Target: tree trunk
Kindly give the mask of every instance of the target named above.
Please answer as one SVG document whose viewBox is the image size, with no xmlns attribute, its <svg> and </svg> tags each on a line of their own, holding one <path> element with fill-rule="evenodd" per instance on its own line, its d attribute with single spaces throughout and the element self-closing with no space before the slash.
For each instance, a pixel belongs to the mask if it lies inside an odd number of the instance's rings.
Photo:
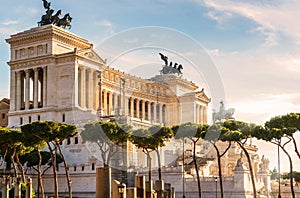
<svg viewBox="0 0 300 198">
<path fill-rule="evenodd" d="M 253 197 L 256 198 L 257 196 L 255 181 L 255 179 L 252 166 L 251 160 L 248 152 L 242 144 L 241 142 L 237 142 L 244 152 L 247 158 L 248 164 L 249 164 L 250 174 L 252 182 L 253 192 Z"/>
<path fill-rule="evenodd" d="M 42 158 L 39 148 L 37 148 L 38 155 L 39 157 L 39 161 L 37 169 L 38 175 L 38 180 L 39 184 L 38 188 L 40 188 L 41 192 L 41 198 L 44 198 L 44 189 L 42 180 L 41 167 L 42 162 Z"/>
<path fill-rule="evenodd" d="M 53 173 L 54 183 L 54 197 L 57 198 L 58 198 L 58 180 L 57 176 L 56 163 L 56 156 L 55 156 L 54 156 L 52 147 L 51 146 L 49 142 L 47 142 L 48 148 L 49 149 L 52 162 Z M 56 153 L 54 154 L 56 155 Z"/>
<path fill-rule="evenodd" d="M 21 180 L 24 184 L 25 180 L 25 173 L 24 168 L 20 161 L 19 162 L 19 157 L 17 153 L 15 155 L 16 162 L 18 166 L 18 168 L 21 174 Z"/>
<path fill-rule="evenodd" d="M 147 158 L 149 170 L 148 173 L 148 178 L 150 182 L 152 179 L 152 170 L 151 161 L 151 157 L 149 151 L 146 151 Z"/>
<path fill-rule="evenodd" d="M 284 152 L 288 157 L 290 165 L 290 182 L 292 197 L 295 198 L 295 195 L 293 183 L 293 165 L 291 157 L 287 151 L 286 151 L 282 145 L 279 145 Z"/>
<path fill-rule="evenodd" d="M 59 152 L 62 158 L 64 164 L 65 172 L 67 179 L 68 188 L 69 194 L 69 198 L 72 198 L 72 191 L 71 182 L 72 184 L 69 172 L 69 166 L 68 166 L 65 158 L 63 153 L 62 152 L 61 148 L 58 142 L 56 142 L 56 145 L 59 150 Z"/>
<path fill-rule="evenodd" d="M 2 157 L 2 162 L 0 164 L 0 169 L 2 167 L 5 161 L 6 156 L 7 152 L 7 150 L 5 150 L 5 152 L 3 156 Z"/>
<path fill-rule="evenodd" d="M 11 163 L 12 163 L 15 175 L 16 179 L 18 176 L 18 174 L 14 159 L 14 157 L 16 153 L 16 150 L 15 147 L 13 153 L 10 158 L 11 159 Z"/>
<path fill-rule="evenodd" d="M 222 175 L 221 162 L 221 157 L 218 147 L 214 144 L 216 143 L 212 143 L 212 144 L 214 147 L 217 153 L 218 168 L 219 180 L 220 184 L 221 198 L 224 198 L 224 194 L 223 183 Z"/>
<path fill-rule="evenodd" d="M 292 135 L 291 137 L 293 141 L 295 151 L 299 159 L 300 159 L 300 154 L 298 150 L 296 141 L 294 137 Z"/>
<path fill-rule="evenodd" d="M 196 172 L 197 177 L 197 181 L 198 189 L 199 198 L 202 198 L 202 193 L 201 184 L 199 172 L 197 163 L 196 154 L 196 143 L 198 142 L 193 141 L 193 159 Z"/>
<path fill-rule="evenodd" d="M 158 162 L 158 168 L 159 180 L 162 180 L 162 176 L 161 165 L 160 154 L 158 150 L 159 149 L 155 150 L 157 154 Z"/>
</svg>

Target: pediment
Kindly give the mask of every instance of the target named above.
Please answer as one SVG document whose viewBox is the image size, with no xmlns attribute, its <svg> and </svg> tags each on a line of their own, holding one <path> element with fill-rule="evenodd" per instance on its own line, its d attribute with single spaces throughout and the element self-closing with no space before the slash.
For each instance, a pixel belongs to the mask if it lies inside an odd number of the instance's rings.
<svg viewBox="0 0 300 198">
<path fill-rule="evenodd" d="M 0 110 L 4 110 L 9 109 L 10 105 L 10 103 L 9 99 L 5 98 L 1 100 L 0 103 Z"/>
<path fill-rule="evenodd" d="M 209 102 L 212 100 L 205 94 L 204 89 L 200 90 L 202 91 L 196 92 L 196 97 L 204 101 Z"/>
<path fill-rule="evenodd" d="M 78 51 L 77 55 L 78 55 L 84 58 L 97 62 L 104 64 L 105 64 L 105 61 L 92 49 L 86 49 Z"/>
</svg>

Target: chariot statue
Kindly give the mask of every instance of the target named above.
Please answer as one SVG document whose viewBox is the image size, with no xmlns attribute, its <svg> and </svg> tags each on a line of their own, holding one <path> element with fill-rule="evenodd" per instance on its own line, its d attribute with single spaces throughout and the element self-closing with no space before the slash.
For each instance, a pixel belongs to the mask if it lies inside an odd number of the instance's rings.
<svg viewBox="0 0 300 198">
<path fill-rule="evenodd" d="M 43 1 L 43 5 L 46 10 L 46 14 L 42 15 L 41 19 L 42 20 L 38 22 L 38 26 L 48 25 L 51 24 L 64 28 L 68 27 L 69 29 L 71 28 L 71 24 L 72 18 L 69 13 L 65 14 L 63 18 L 60 18 L 62 13 L 61 10 L 58 10 L 53 16 L 54 11 L 55 10 L 51 9 L 51 2 L 49 2 L 46 0 L 41 0 Z"/>
<path fill-rule="evenodd" d="M 183 69 L 183 66 L 181 64 L 175 63 L 174 64 L 170 61 L 169 63 L 168 61 L 168 57 L 161 53 L 159 53 L 159 54 L 161 58 L 164 62 L 164 64 L 162 70 L 160 70 L 160 73 L 163 74 L 176 74 L 180 76 L 182 76 L 182 74 L 183 74 L 181 70 Z"/>
<path fill-rule="evenodd" d="M 220 104 L 219 112 L 216 112 L 214 109 L 212 114 L 213 122 L 213 123 L 217 123 L 215 122 L 219 121 L 221 122 L 223 120 L 230 119 L 234 119 L 233 116 L 233 115 L 235 111 L 235 109 L 233 108 L 229 108 L 227 111 L 225 108 L 224 102 L 222 101 L 220 101 L 221 106 Z"/>
</svg>

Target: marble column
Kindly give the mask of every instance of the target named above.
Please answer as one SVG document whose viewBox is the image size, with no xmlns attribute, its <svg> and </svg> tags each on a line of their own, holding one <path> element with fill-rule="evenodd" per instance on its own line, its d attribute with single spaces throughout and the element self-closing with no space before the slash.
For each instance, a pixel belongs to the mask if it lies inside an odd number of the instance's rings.
<svg viewBox="0 0 300 198">
<path fill-rule="evenodd" d="M 106 112 L 108 112 L 107 97 L 107 90 L 103 90 L 103 109 L 104 115 L 108 115 L 108 113 Z"/>
<path fill-rule="evenodd" d="M 21 109 L 21 73 L 22 72 L 18 71 L 16 73 L 17 78 L 16 93 L 16 109 L 17 111 Z"/>
<path fill-rule="evenodd" d="M 25 96 L 24 83 L 25 79 L 24 72 L 21 72 L 21 109 L 25 109 L 25 105 L 24 96 Z"/>
<path fill-rule="evenodd" d="M 42 90 L 43 88 L 42 93 L 43 91 L 42 96 L 42 101 L 43 107 L 46 107 L 47 103 L 47 66 L 46 66 L 44 67 L 43 68 L 43 77 L 42 88 L 43 86 Z"/>
<path fill-rule="evenodd" d="M 153 103 L 153 122 L 156 123 L 157 121 L 157 108 L 156 105 L 157 107 L 156 103 Z"/>
<path fill-rule="evenodd" d="M 142 109 L 141 112 L 142 110 L 142 115 L 141 119 L 145 119 L 145 102 L 143 99 L 141 102 Z"/>
<path fill-rule="evenodd" d="M 97 110 L 99 107 L 99 89 L 98 82 L 100 83 L 98 78 L 96 77 L 98 76 L 97 72 L 94 72 L 93 77 L 93 83 L 94 81 L 93 90 L 94 90 L 93 95 L 93 106 L 94 110 Z"/>
<path fill-rule="evenodd" d="M 136 101 L 136 118 L 140 118 L 140 109 L 139 106 L 140 108 L 139 104 L 140 102 L 137 98 Z"/>
<path fill-rule="evenodd" d="M 16 75 L 15 71 L 10 71 L 10 99 L 11 97 L 10 104 L 10 111 L 15 111 L 16 109 Z"/>
<path fill-rule="evenodd" d="M 128 110 L 129 106 L 128 108 L 129 99 L 126 95 L 124 98 L 124 115 L 127 116 L 128 116 L 129 112 L 129 108 Z"/>
<path fill-rule="evenodd" d="M 134 100 L 131 96 L 130 101 L 130 116 L 133 117 L 134 117 Z"/>
<path fill-rule="evenodd" d="M 25 70 L 25 84 L 26 82 L 25 87 L 25 109 L 29 109 L 30 103 L 29 104 L 30 90 L 30 70 Z"/>
<path fill-rule="evenodd" d="M 118 115 L 119 114 L 119 110 L 118 107 L 119 109 L 118 104 L 118 94 L 116 93 L 114 93 L 114 107 L 115 115 Z"/>
<path fill-rule="evenodd" d="M 108 113 L 110 116 L 113 109 L 113 96 L 112 92 L 108 92 L 108 100 L 109 98 L 108 103 Z"/>
<path fill-rule="evenodd" d="M 161 123 L 162 125 L 163 121 L 163 114 L 162 116 L 163 113 L 162 108 L 163 110 L 162 106 L 163 108 L 163 104 L 159 104 L 159 123 Z"/>
<path fill-rule="evenodd" d="M 85 76 L 86 78 L 86 68 L 82 67 L 80 67 L 80 104 L 81 102 L 80 106 L 83 108 L 86 108 L 86 81 Z"/>
<path fill-rule="evenodd" d="M 38 73 L 39 69 L 38 68 L 34 68 L 34 87 L 33 85 L 34 93 L 33 91 L 34 96 L 33 98 L 34 108 L 38 108 L 38 94 L 39 96 L 38 89 Z"/>
<path fill-rule="evenodd" d="M 203 123 L 207 124 L 207 107 L 204 106 L 203 109 Z"/>
<path fill-rule="evenodd" d="M 93 96 L 94 94 L 93 83 L 94 85 L 93 80 L 93 70 L 91 69 L 89 69 L 89 75 L 88 80 L 89 84 L 88 87 L 89 94 L 88 95 L 88 109 L 91 110 L 92 110 L 93 106 Z"/>
<path fill-rule="evenodd" d="M 148 116 L 147 120 L 151 121 L 151 102 L 146 103 L 149 105 L 147 105 L 148 111 Z"/>
</svg>

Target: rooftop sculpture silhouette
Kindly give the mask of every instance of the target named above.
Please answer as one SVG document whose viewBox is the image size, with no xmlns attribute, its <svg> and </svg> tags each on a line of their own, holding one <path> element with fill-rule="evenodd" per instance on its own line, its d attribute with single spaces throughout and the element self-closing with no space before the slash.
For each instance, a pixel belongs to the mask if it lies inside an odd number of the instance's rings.
<svg viewBox="0 0 300 198">
<path fill-rule="evenodd" d="M 159 54 L 161 58 L 164 62 L 164 66 L 163 67 L 161 71 L 160 69 L 161 74 L 178 74 L 180 76 L 183 74 L 181 70 L 183 69 L 183 66 L 181 64 L 175 63 L 173 67 L 173 64 L 170 60 L 170 63 L 168 63 L 168 57 L 161 53 L 159 53 Z"/>
<path fill-rule="evenodd" d="M 71 24 L 72 18 L 69 13 L 65 14 L 63 18 L 61 18 L 61 14 L 62 14 L 61 10 L 58 10 L 53 16 L 54 11 L 55 10 L 51 9 L 51 2 L 49 2 L 46 0 L 41 0 L 43 1 L 43 5 L 46 10 L 46 14 L 42 15 L 41 19 L 42 20 L 38 22 L 38 26 L 42 26 L 51 24 L 64 28 L 68 27 L 69 29 L 71 28 Z"/>
</svg>

